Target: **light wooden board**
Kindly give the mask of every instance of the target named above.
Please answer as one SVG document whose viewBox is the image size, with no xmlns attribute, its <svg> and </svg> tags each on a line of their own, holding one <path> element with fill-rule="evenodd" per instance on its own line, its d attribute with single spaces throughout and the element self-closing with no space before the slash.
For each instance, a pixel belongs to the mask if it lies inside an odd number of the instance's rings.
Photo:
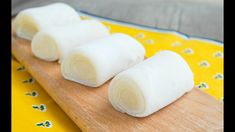
<svg viewBox="0 0 235 132">
<path fill-rule="evenodd" d="M 143 131 L 171 132 L 194 131 L 200 132 L 207 131 L 223 131 L 223 104 L 205 93 L 197 89 L 194 89 L 176 101 L 150 116 L 143 118 L 136 118 L 119 112 L 113 109 L 108 100 L 107 88 L 110 81 L 98 88 L 90 88 L 64 79 L 60 72 L 60 65 L 56 62 L 47 62 L 36 58 L 31 51 L 30 41 L 20 39 L 13 35 L 12 44 L 12 51 L 14 55 L 28 70 L 31 74 L 41 85 L 55 101 L 80 128 L 84 131 L 94 132 L 97 131 L 103 132 L 108 131 L 120 132 L 127 131 L 134 131 L 132 132 Z"/>
</svg>

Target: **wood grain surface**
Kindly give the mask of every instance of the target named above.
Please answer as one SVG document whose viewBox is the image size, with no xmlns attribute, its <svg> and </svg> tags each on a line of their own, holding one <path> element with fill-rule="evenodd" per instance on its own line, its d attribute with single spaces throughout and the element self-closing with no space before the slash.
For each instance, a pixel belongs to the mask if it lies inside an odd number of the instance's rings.
<svg viewBox="0 0 235 132">
<path fill-rule="evenodd" d="M 131 132 L 145 131 L 170 132 L 181 132 L 185 131 L 189 132 L 193 131 L 198 132 L 210 131 L 210 132 L 214 131 L 218 132 L 223 131 L 223 104 L 207 94 L 198 89 L 194 89 L 176 101 L 157 112 L 147 117 L 139 118 L 132 117 L 114 110 L 108 100 L 107 89 L 110 81 L 98 88 L 90 88 L 64 79 L 60 72 L 60 65 L 56 62 L 47 62 L 36 58 L 31 51 L 30 41 L 17 38 L 13 33 L 12 40 L 12 51 L 17 60 L 21 62 L 46 91 L 77 125 L 84 131 L 94 132 L 96 131 L 103 132 L 107 131 L 122 132 L 126 131 Z"/>
</svg>

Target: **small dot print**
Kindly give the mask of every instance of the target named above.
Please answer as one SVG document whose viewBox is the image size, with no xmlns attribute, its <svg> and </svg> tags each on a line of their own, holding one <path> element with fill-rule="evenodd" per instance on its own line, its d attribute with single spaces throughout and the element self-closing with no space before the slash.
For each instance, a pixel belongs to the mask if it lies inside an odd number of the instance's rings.
<svg viewBox="0 0 235 132">
<path fill-rule="evenodd" d="M 18 67 L 16 70 L 19 71 L 24 71 L 25 69 L 25 67 L 23 66 Z"/>
<path fill-rule="evenodd" d="M 147 42 L 145 43 L 149 44 L 153 44 L 155 42 L 151 39 L 149 39 L 145 41 Z"/>
<path fill-rule="evenodd" d="M 201 82 L 200 84 L 195 87 L 201 89 L 206 89 L 210 87 L 204 82 Z"/>
<path fill-rule="evenodd" d="M 180 46 L 182 44 L 179 42 L 174 42 L 176 43 L 172 43 L 171 46 L 174 47 Z"/>
<path fill-rule="evenodd" d="M 38 105 L 32 105 L 32 108 L 42 112 L 45 112 L 46 110 L 46 105 L 42 104 Z"/>
<path fill-rule="evenodd" d="M 199 65 L 201 67 L 207 68 L 211 66 L 210 65 L 208 61 L 204 60 L 200 62 Z"/>
<path fill-rule="evenodd" d="M 31 77 L 27 79 L 21 82 L 26 83 L 27 83 L 31 84 L 35 82 L 35 80 Z"/>
<path fill-rule="evenodd" d="M 218 72 L 215 76 L 214 74 L 214 79 L 219 80 L 223 80 L 223 74 L 219 73 Z"/>
<path fill-rule="evenodd" d="M 25 95 L 29 96 L 36 97 L 39 95 L 37 91 L 33 91 L 25 93 Z"/>
<path fill-rule="evenodd" d="M 52 126 L 52 122 L 48 120 L 47 120 L 43 122 L 40 122 L 36 123 L 36 126 L 46 128 L 51 128 Z"/>
<path fill-rule="evenodd" d="M 217 58 L 223 58 L 223 53 L 221 51 L 217 51 L 214 53 L 214 57 Z"/>
<path fill-rule="evenodd" d="M 193 54 L 194 53 L 192 49 L 190 48 L 185 48 L 187 49 L 183 50 L 183 53 L 186 54 Z"/>
<path fill-rule="evenodd" d="M 142 39 L 146 36 L 142 33 L 140 33 L 136 35 L 136 38 L 138 38 Z"/>
</svg>

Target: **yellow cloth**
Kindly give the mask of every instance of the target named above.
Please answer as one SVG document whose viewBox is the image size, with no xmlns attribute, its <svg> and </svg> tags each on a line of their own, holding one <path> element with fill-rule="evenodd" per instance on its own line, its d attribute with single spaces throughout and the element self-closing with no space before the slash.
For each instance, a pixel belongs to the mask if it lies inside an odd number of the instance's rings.
<svg viewBox="0 0 235 132">
<path fill-rule="evenodd" d="M 109 28 L 111 33 L 122 32 L 131 35 L 143 44 L 147 52 L 146 57 L 150 57 L 155 53 L 161 50 L 165 50 L 166 49 L 174 51 L 180 54 L 189 64 L 194 73 L 195 77 L 195 82 L 196 86 L 214 97 L 219 100 L 223 100 L 223 45 L 217 43 L 212 41 L 201 40 L 197 39 L 188 39 L 183 36 L 178 35 L 174 33 L 165 32 L 161 31 L 152 31 L 147 29 L 132 27 L 125 25 L 103 20 L 103 23 Z M 43 89 L 30 75 L 27 71 L 20 63 L 13 59 L 12 60 L 12 128 L 13 132 L 40 132 L 44 131 L 67 132 L 71 132 L 80 131 L 78 127 L 73 122 L 59 107 L 49 96 Z"/>
<path fill-rule="evenodd" d="M 36 81 L 32 79 L 30 74 L 23 67 L 20 63 L 12 59 L 12 132 L 40 132 L 44 131 L 67 132 L 76 132 L 80 129 L 76 125 L 62 110 L 52 99 Z M 48 121 L 53 125 L 45 125 L 45 127 L 41 126 L 36 126 L 37 123 L 41 124 L 40 123 Z"/>
</svg>

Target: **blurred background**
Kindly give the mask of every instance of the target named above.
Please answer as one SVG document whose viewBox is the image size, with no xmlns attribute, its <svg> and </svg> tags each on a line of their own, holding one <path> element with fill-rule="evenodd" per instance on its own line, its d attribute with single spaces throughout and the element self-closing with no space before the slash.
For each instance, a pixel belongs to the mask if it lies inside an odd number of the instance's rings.
<svg viewBox="0 0 235 132">
<path fill-rule="evenodd" d="M 81 10 L 93 14 L 100 16 L 137 24 L 142 25 L 158 28 L 165 29 L 175 30 L 186 34 L 190 36 L 194 36 L 212 39 L 223 42 L 223 0 L 12 0 L 12 16 L 16 14 L 23 9 L 33 7 L 44 5 L 55 2 L 63 2 L 69 4 L 77 10 Z"/>
</svg>

